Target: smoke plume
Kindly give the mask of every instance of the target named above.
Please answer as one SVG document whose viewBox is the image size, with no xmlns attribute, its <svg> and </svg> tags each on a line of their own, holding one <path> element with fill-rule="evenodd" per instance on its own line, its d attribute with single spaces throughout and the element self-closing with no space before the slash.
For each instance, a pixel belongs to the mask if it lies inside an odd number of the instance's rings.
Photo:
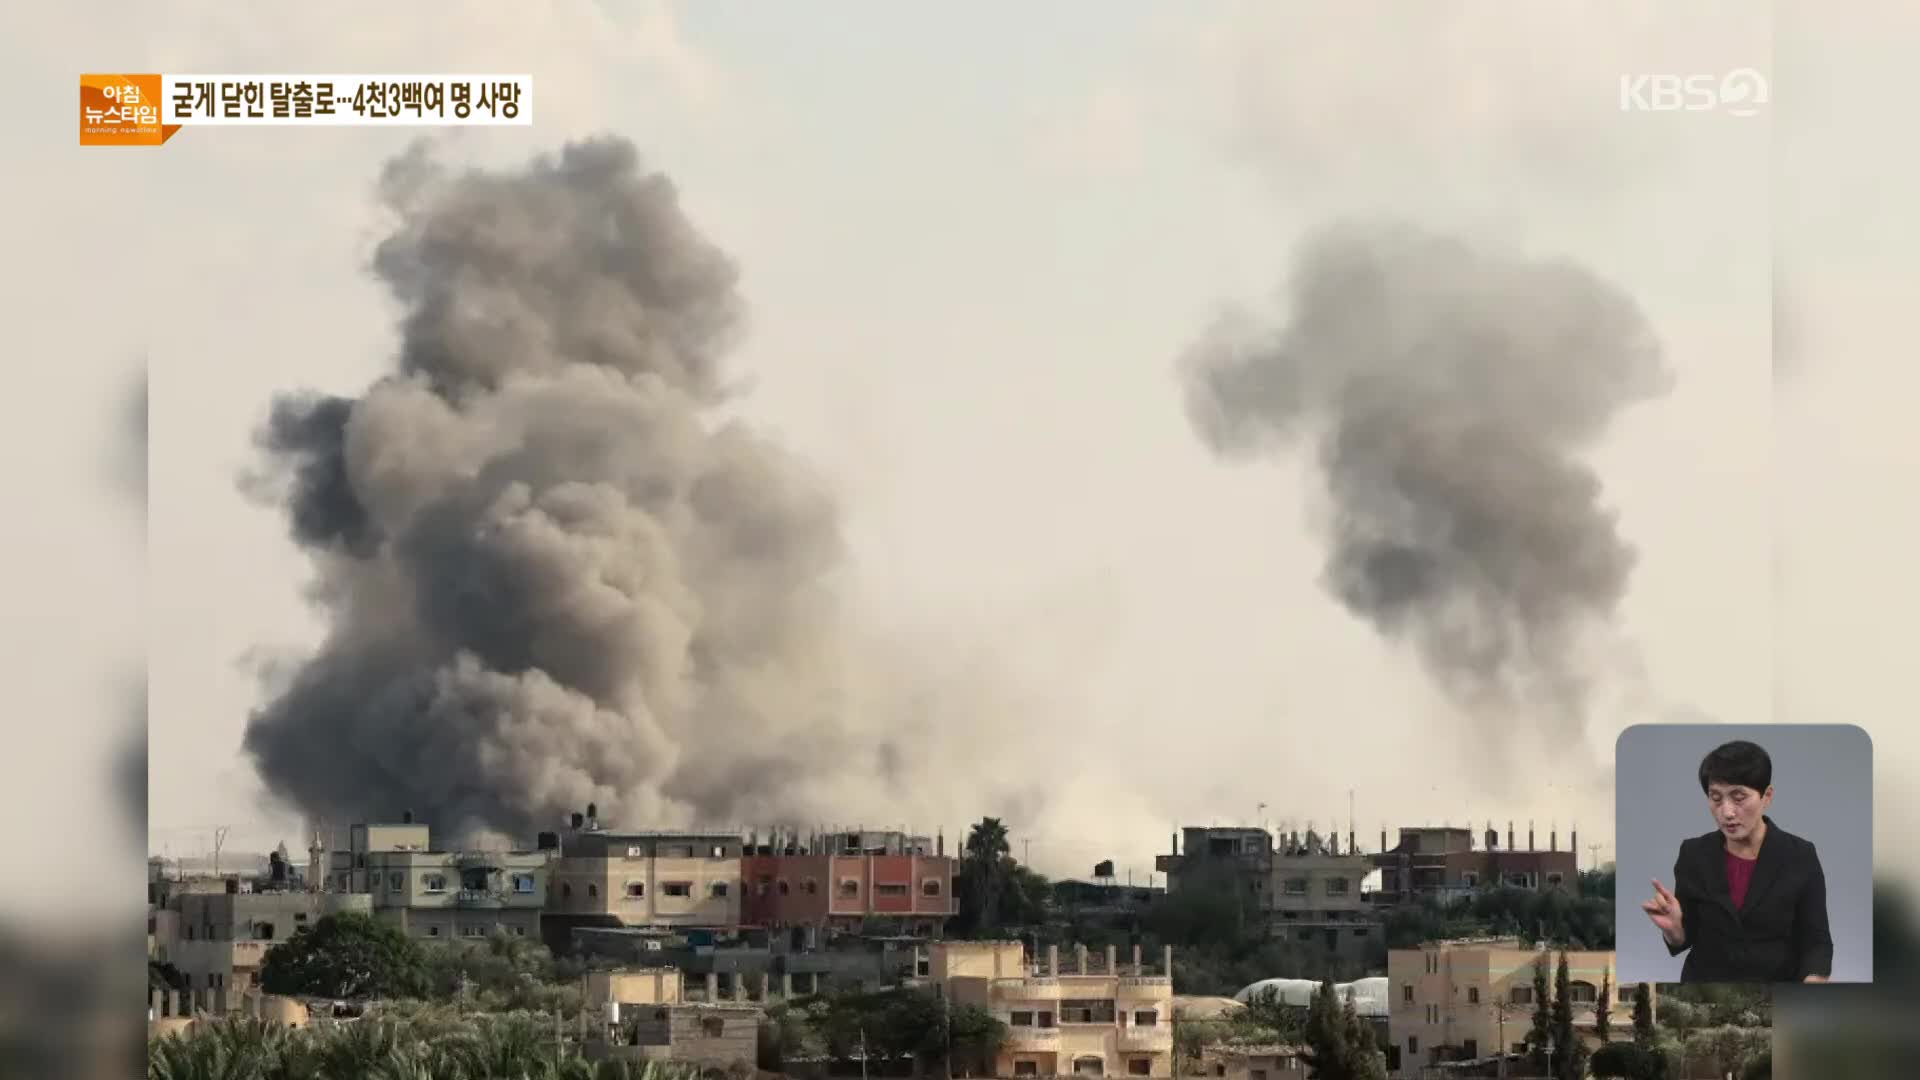
<svg viewBox="0 0 1920 1080">
<path fill-rule="evenodd" d="M 509 174 L 450 171 L 416 148 L 384 173 L 382 191 L 399 224 L 377 250 L 372 267 L 404 311 L 396 370 L 356 398 L 289 395 L 273 407 L 260 442 L 293 538 L 313 556 L 327 637 L 249 721 L 245 744 L 268 786 L 309 813 L 341 821 L 411 809 L 441 829 L 529 834 L 594 801 L 608 820 L 653 825 L 827 820 L 821 801 L 837 780 L 898 771 L 898 761 L 844 735 L 836 605 L 829 581 L 843 554 L 836 505 L 796 462 L 741 423 L 715 415 L 729 399 L 720 362 L 743 328 L 735 266 L 687 221 L 668 179 L 645 170 L 628 142 L 596 139 Z"/>
<path fill-rule="evenodd" d="M 1205 441 L 1222 457 L 1246 457 L 1311 443 L 1328 502 L 1325 586 L 1342 604 L 1390 638 L 1410 644 L 1442 688 L 1474 715 L 1507 717 L 1518 706 L 1549 736 L 1578 736 L 1591 686 L 1586 646 L 1606 626 L 1625 590 L 1636 558 L 1601 500 L 1601 484 L 1579 455 L 1631 404 L 1663 394 L 1670 380 L 1651 328 L 1631 298 L 1578 265 L 1524 258 L 1402 225 L 1343 223 L 1322 229 L 1303 246 L 1293 270 L 1286 323 L 1274 329 L 1241 312 L 1225 318 L 1182 359 L 1190 418 Z"/>
</svg>

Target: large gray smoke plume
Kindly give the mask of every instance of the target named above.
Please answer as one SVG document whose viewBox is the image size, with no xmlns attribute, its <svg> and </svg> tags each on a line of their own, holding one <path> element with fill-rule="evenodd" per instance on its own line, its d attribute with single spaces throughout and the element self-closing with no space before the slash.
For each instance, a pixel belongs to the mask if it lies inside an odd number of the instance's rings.
<svg viewBox="0 0 1920 1080">
<path fill-rule="evenodd" d="M 390 165 L 382 189 L 400 224 L 378 249 L 373 267 L 405 310 L 398 370 L 357 398 L 298 396 L 278 401 L 261 439 L 296 539 L 314 555 L 329 632 L 322 646 L 251 720 L 245 742 L 269 787 L 311 813 L 349 821 L 410 808 L 447 831 L 489 829 L 524 836 L 596 801 L 605 817 L 634 824 L 814 820 L 799 781 L 876 773 L 872 752 L 852 754 L 835 735 L 838 683 L 834 607 L 823 583 L 842 555 L 836 507 L 792 461 L 739 423 L 720 422 L 713 408 L 727 400 L 719 362 L 741 328 L 735 267 L 683 217 L 669 181 L 644 170 L 627 142 L 578 143 L 513 175 L 448 171 L 417 150 Z"/>
<path fill-rule="evenodd" d="M 1407 226 L 1345 224 L 1322 229 L 1304 246 L 1293 271 L 1287 324 L 1267 329 L 1243 314 L 1225 319 L 1184 358 L 1190 418 L 1211 447 L 1224 456 L 1244 456 L 1314 440 L 1331 512 L 1325 582 L 1335 597 L 1386 635 L 1410 642 L 1443 688 L 1475 712 L 1523 704 L 1551 734 L 1577 735 L 1589 686 L 1583 647 L 1589 632 L 1607 623 L 1626 587 L 1635 556 L 1617 533 L 1593 471 L 1578 457 L 1626 406 L 1663 393 L 1670 382 L 1652 330 L 1630 298 L 1577 265 L 1520 258 Z"/>
</svg>

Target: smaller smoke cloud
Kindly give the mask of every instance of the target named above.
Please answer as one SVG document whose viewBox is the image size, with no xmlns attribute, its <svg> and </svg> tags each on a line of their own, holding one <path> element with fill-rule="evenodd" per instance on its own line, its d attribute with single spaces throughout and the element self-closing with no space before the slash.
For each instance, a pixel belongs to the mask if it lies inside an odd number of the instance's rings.
<svg viewBox="0 0 1920 1080">
<path fill-rule="evenodd" d="M 1521 705 L 1549 738 L 1580 736 L 1593 669 L 1584 649 L 1589 632 L 1608 623 L 1627 587 L 1636 556 L 1619 535 L 1595 474 L 1580 456 L 1629 405 L 1663 394 L 1670 382 L 1654 333 L 1631 298 L 1577 264 L 1520 257 L 1405 225 L 1343 223 L 1323 229 L 1303 245 L 1292 274 L 1287 321 L 1276 329 L 1243 312 L 1228 315 L 1182 359 L 1190 418 L 1203 439 L 1224 458 L 1288 452 L 1311 441 L 1329 505 L 1324 585 L 1344 606 L 1394 640 L 1410 643 L 1439 684 L 1472 714 L 1505 722 Z"/>
</svg>

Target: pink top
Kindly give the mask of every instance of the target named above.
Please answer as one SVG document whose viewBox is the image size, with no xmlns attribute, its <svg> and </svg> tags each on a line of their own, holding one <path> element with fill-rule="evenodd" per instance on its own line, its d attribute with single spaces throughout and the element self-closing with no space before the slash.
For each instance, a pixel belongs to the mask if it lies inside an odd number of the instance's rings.
<svg viewBox="0 0 1920 1080">
<path fill-rule="evenodd" d="M 1726 856 L 1726 868 L 1731 898 L 1736 909 L 1741 909 L 1757 860 L 1741 858 L 1729 852 Z"/>
</svg>

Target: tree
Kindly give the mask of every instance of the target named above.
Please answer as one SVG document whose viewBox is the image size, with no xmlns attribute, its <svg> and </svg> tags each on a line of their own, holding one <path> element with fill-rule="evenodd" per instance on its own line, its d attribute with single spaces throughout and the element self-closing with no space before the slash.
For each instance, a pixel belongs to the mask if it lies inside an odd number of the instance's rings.
<svg viewBox="0 0 1920 1080">
<path fill-rule="evenodd" d="M 1325 981 L 1318 988 L 1310 1006 L 1305 1032 L 1306 1052 L 1303 1056 L 1314 1080 L 1350 1080 L 1352 1072 L 1352 1053 L 1344 1022 L 1344 1015 L 1331 981 Z"/>
<path fill-rule="evenodd" d="M 1544 950 L 1536 960 L 1533 981 L 1533 1020 L 1527 1041 L 1535 1066 L 1543 1072 L 1547 1070 L 1547 1058 L 1546 1047 L 1552 1035 L 1548 976 L 1546 965 L 1546 954 Z"/>
<path fill-rule="evenodd" d="M 1010 852 L 1007 829 L 999 818 L 985 817 L 972 827 L 965 841 L 962 877 L 966 889 L 962 899 L 971 899 L 973 920 L 978 929 L 989 931 L 998 928 L 1002 887 L 1007 877 Z"/>
<path fill-rule="evenodd" d="M 1633 1014 L 1633 1040 L 1635 1045 L 1648 1048 L 1653 1044 L 1655 1035 L 1649 984 L 1642 982 L 1635 987 Z"/>
<path fill-rule="evenodd" d="M 1601 1044 L 1605 1046 L 1610 1037 L 1612 986 L 1609 973 L 1603 973 L 1603 980 L 1594 1010 L 1595 1032 Z"/>
<path fill-rule="evenodd" d="M 1581 1080 L 1585 1073 L 1585 1050 L 1576 1033 L 1573 1022 L 1568 957 L 1566 950 L 1562 950 L 1559 957 L 1554 984 L 1555 994 L 1552 1008 L 1551 1031 L 1552 1044 L 1555 1048 L 1551 1060 L 1553 1074 L 1561 1080 Z"/>
<path fill-rule="evenodd" d="M 951 1005 L 948 1010 L 947 1025 L 951 1068 L 962 1076 L 991 1075 L 997 1058 L 1009 1035 L 1008 1027 L 985 1009 L 974 1005 Z"/>
<path fill-rule="evenodd" d="M 423 997 L 428 989 L 426 961 L 419 945 L 395 926 L 362 913 L 342 913 L 324 917 L 315 924 L 298 929 L 291 939 L 267 951 L 260 982 L 267 993 L 342 998 L 381 997 Z"/>
<path fill-rule="evenodd" d="M 1371 1026 L 1358 1015 L 1352 992 L 1348 992 L 1342 1013 L 1344 1032 L 1348 1050 L 1348 1069 L 1345 1080 L 1386 1080 L 1384 1055 L 1376 1048 Z"/>
<path fill-rule="evenodd" d="M 1665 1074 L 1665 1059 L 1651 1048 L 1625 1042 L 1608 1044 L 1595 1051 L 1590 1063 L 1593 1076 L 1602 1080 L 1660 1080 Z"/>
</svg>

